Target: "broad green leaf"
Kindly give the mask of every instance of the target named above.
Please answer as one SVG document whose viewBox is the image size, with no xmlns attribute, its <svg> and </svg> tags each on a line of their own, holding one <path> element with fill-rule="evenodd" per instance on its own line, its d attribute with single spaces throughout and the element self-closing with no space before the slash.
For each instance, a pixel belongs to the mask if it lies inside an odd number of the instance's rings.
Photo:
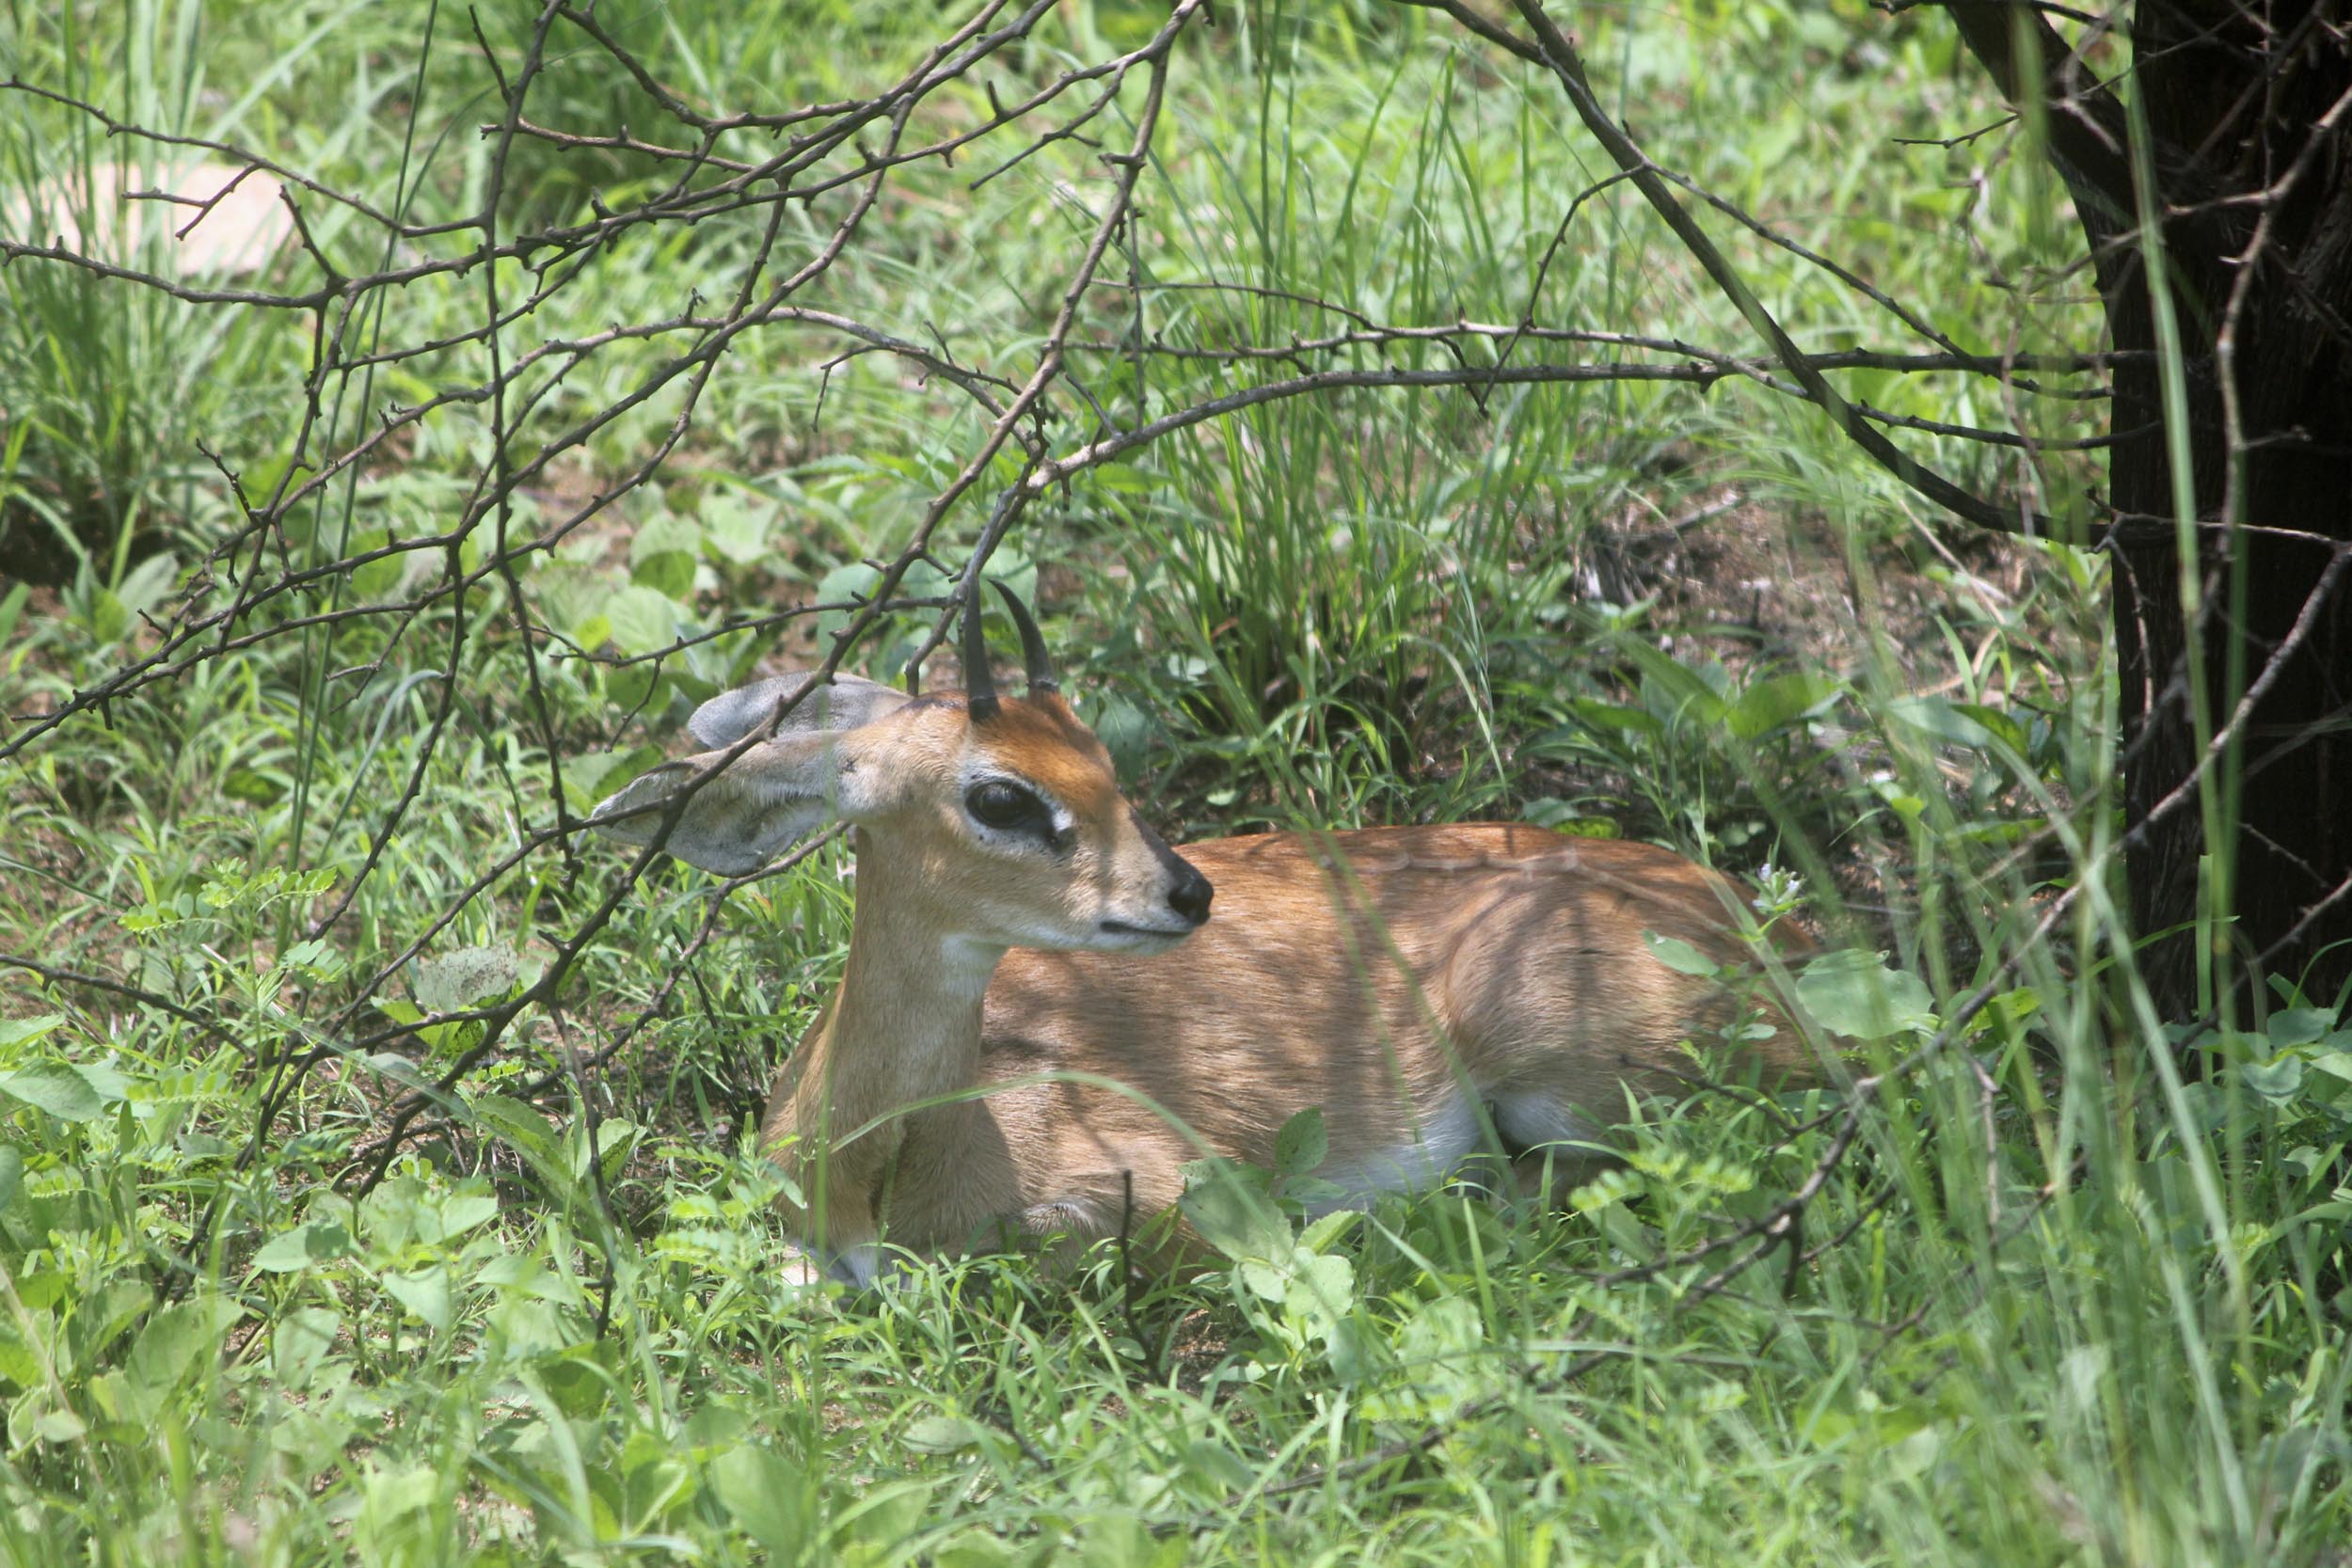
<svg viewBox="0 0 2352 1568">
<path fill-rule="evenodd" d="M 113 592 L 103 588 L 96 591 L 90 601 L 87 627 L 96 642 L 103 646 L 116 642 L 129 627 L 131 611 Z"/>
<path fill-rule="evenodd" d="M 616 1178 L 642 1134 L 642 1129 L 632 1122 L 617 1117 L 606 1117 L 596 1123 L 594 1140 L 598 1165 L 608 1180 Z M 574 1125 L 571 1137 L 571 1175 L 577 1180 L 586 1180 L 589 1176 L 590 1130 L 584 1120 Z"/>
<path fill-rule="evenodd" d="M 1345 1315 L 1353 1299 L 1355 1279 L 1352 1262 L 1344 1257 L 1328 1255 L 1319 1256 L 1295 1248 L 1283 1298 L 1286 1310 L 1298 1320 L 1325 1326 Z"/>
<path fill-rule="evenodd" d="M 1222 1255 L 1234 1260 L 1287 1258 L 1293 1243 L 1289 1223 L 1265 1194 L 1263 1173 L 1217 1157 L 1190 1162 L 1182 1166 L 1187 1184 L 1179 1204 L 1184 1214 L 1200 1237 Z"/>
<path fill-rule="evenodd" d="M 1657 716 L 1645 709 L 1590 699 L 1575 699 L 1568 705 L 1570 712 L 1589 730 L 1601 733 L 1637 734 L 1654 736 L 1662 734 L 1662 724 Z"/>
<path fill-rule="evenodd" d="M 0 1144 L 0 1212 L 5 1212 L 14 1205 L 22 1191 L 24 1162 L 19 1150 L 13 1145 Z"/>
<path fill-rule="evenodd" d="M 1645 929 L 1642 934 L 1644 942 L 1658 961 L 1676 972 L 1689 975 L 1704 977 L 1714 976 L 1721 966 L 1688 942 Z"/>
<path fill-rule="evenodd" d="M 65 1023 L 64 1015 L 54 1013 L 18 1020 L 0 1020 L 0 1050 L 40 1038 Z"/>
<path fill-rule="evenodd" d="M 81 1074 L 63 1067 L 44 1067 L 0 1073 L 0 1091 L 69 1122 L 87 1121 L 101 1115 L 104 1106 L 97 1090 Z"/>
<path fill-rule="evenodd" d="M 1768 678 L 1749 686 L 1730 707 L 1726 720 L 1729 730 L 1740 738 L 1752 739 L 1787 726 L 1828 705 L 1841 690 L 1840 683 L 1825 675 L 1798 673 Z"/>
<path fill-rule="evenodd" d="M 127 1368 L 134 1382 L 158 1393 L 175 1386 L 201 1355 L 219 1354 L 226 1330 L 246 1314 L 244 1307 L 220 1295 L 205 1295 L 167 1307 L 152 1315 L 132 1350 Z"/>
<path fill-rule="evenodd" d="M 2346 1080 L 2352 1080 L 2352 1050 L 2328 1052 L 2312 1058 L 2309 1065 L 2312 1069 Z M 0 1202 L 0 1208 L 5 1208 L 5 1204 Z"/>
<path fill-rule="evenodd" d="M 2028 740 L 2024 728 L 2009 714 L 1983 705 L 1959 703 L 1953 705 L 1953 711 L 1963 718 L 1972 721 L 1984 730 L 1990 739 L 2005 746 L 2021 757 L 2028 751 Z"/>
<path fill-rule="evenodd" d="M 713 1491 L 738 1524 L 779 1562 L 799 1560 L 812 1524 L 806 1479 L 797 1467 L 772 1449 L 744 1444 L 723 1452 L 709 1465 Z"/>
<path fill-rule="evenodd" d="M 629 560 L 633 567 L 658 556 L 681 553 L 691 559 L 701 552 L 705 531 L 695 519 L 675 513 L 660 512 L 649 517 L 636 528 L 630 539 Z"/>
<path fill-rule="evenodd" d="M 1955 704 L 1944 698 L 1929 696 L 1911 696 L 1893 699 L 1884 705 L 1889 717 L 1933 741 L 1980 751 L 1992 745 L 1993 733 Z"/>
<path fill-rule="evenodd" d="M 677 637 L 678 607 L 673 598 L 644 585 L 634 584 L 616 591 L 605 604 L 605 616 L 612 627 L 612 641 L 626 655 L 637 656 L 652 653 L 671 646 Z"/>
<path fill-rule="evenodd" d="M 514 949 L 501 944 L 465 947 L 441 957 L 420 959 L 414 964 L 412 987 L 417 1002 L 432 1014 L 465 1010 L 506 994 L 515 986 L 519 965 Z"/>
<path fill-rule="evenodd" d="M 118 1104 L 129 1097 L 131 1084 L 126 1075 L 110 1064 L 99 1062 L 76 1062 L 69 1064 L 71 1069 L 87 1084 L 104 1104 Z"/>
<path fill-rule="evenodd" d="M 1310 1252 L 1320 1252 L 1337 1243 L 1343 1235 L 1364 1218 L 1361 1212 L 1352 1209 L 1340 1209 L 1322 1214 L 1308 1222 L 1302 1228 L 1297 1239 L 1297 1245 Z"/>
<path fill-rule="evenodd" d="M 376 601 L 389 595 L 399 587 L 412 562 L 420 559 L 416 552 L 389 554 L 358 566 L 351 571 L 349 578 L 353 598 L 364 602 Z M 355 533 L 350 543 L 350 554 L 356 556 L 385 548 L 390 542 L 389 531 L 379 529 Z"/>
<path fill-rule="evenodd" d="M 628 749 L 589 752 L 563 758 L 560 765 L 564 787 L 574 808 L 584 812 L 623 783 L 665 760 L 660 747 L 643 745 Z"/>
<path fill-rule="evenodd" d="M 685 603 L 691 600 L 697 562 L 694 556 L 682 551 L 661 551 L 644 556 L 632 565 L 631 583 L 657 592 L 675 601 Z"/>
<path fill-rule="evenodd" d="M 469 1103 L 477 1124 L 521 1151 L 545 1159 L 553 1155 L 556 1146 L 556 1132 L 542 1113 L 525 1101 L 495 1094 L 484 1093 L 473 1096 Z"/>
<path fill-rule="evenodd" d="M 606 680 L 607 696 L 614 707 L 633 713 L 656 706 L 656 693 L 664 689 L 665 679 L 662 661 L 655 660 L 608 671 Z M 668 639 L 664 639 L 657 646 L 668 646 Z"/>
<path fill-rule="evenodd" d="M 1932 994 L 1919 977 L 1888 966 L 1884 954 L 1850 950 L 1825 954 L 1810 961 L 1795 985 L 1800 1002 L 1824 1027 L 1834 1033 L 1861 1039 L 1875 1039 L 1935 1027 Z"/>
<path fill-rule="evenodd" d="M 387 1273 L 381 1277 L 385 1291 L 419 1318 L 437 1331 L 447 1331 L 452 1320 L 452 1293 L 448 1269 L 437 1264 L 413 1273 Z"/>
<path fill-rule="evenodd" d="M 1275 1154 L 1277 1173 L 1285 1176 L 1306 1175 L 1321 1167 L 1328 1153 L 1328 1138 L 1322 1111 L 1317 1107 L 1310 1107 L 1292 1116 L 1278 1132 Z"/>
<path fill-rule="evenodd" d="M 348 1256 L 353 1250 L 352 1240 L 346 1227 L 339 1221 L 316 1219 L 274 1238 L 255 1254 L 251 1266 L 264 1272 L 283 1273 L 300 1270 L 316 1262 L 331 1260 Z"/>
<path fill-rule="evenodd" d="M 2316 1008 L 2292 1008 L 2274 1013 L 2267 1022 L 2267 1034 L 2274 1051 L 2318 1042 L 2336 1027 L 2336 1016 L 2331 1010 Z"/>
<path fill-rule="evenodd" d="M 298 1308 L 283 1315 L 271 1325 L 271 1365 L 278 1381 L 295 1390 L 307 1388 L 323 1361 L 334 1348 L 343 1324 L 341 1314 L 331 1307 L 312 1307 Z"/>
<path fill-rule="evenodd" d="M 771 537 L 780 511 L 767 500 L 723 494 L 705 504 L 701 517 L 703 548 L 740 567 L 755 565 L 769 553 Z"/>
<path fill-rule="evenodd" d="M 1230 1449 L 1213 1442 L 1195 1440 L 1184 1448 L 1183 1457 L 1185 1467 L 1229 1494 L 1246 1491 L 1255 1478 L 1243 1460 Z"/>
<path fill-rule="evenodd" d="M 39 1441 L 60 1444 L 76 1442 L 86 1434 L 87 1427 L 82 1418 L 69 1410 L 50 1410 L 38 1418 L 32 1425 L 32 1433 Z"/>
<path fill-rule="evenodd" d="M 439 1209 L 437 1237 L 424 1237 L 429 1241 L 450 1241 L 495 1217 L 501 1209 L 497 1198 L 486 1192 L 456 1193 L 444 1200 Z"/>
<path fill-rule="evenodd" d="M 2301 1088 L 2307 1064 L 2301 1056 L 2289 1053 L 2268 1063 L 2249 1063 L 2238 1069 L 2241 1082 L 2250 1090 L 2275 1104 L 2290 1102 Z"/>
<path fill-rule="evenodd" d="M 120 601 L 133 613 L 154 611 L 176 583 L 179 573 L 176 557 L 166 551 L 151 557 L 130 569 L 117 589 Z"/>
<path fill-rule="evenodd" d="M 917 1452 L 930 1454 L 953 1453 L 977 1446 L 984 1436 L 984 1430 L 976 1423 L 963 1418 L 944 1415 L 923 1418 L 911 1424 L 901 1439 L 906 1447 Z"/>
</svg>

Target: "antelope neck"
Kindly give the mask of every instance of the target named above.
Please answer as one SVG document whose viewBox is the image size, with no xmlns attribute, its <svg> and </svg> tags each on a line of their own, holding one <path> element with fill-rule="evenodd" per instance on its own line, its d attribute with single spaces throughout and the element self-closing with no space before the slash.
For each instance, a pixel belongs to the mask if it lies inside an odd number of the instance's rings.
<svg viewBox="0 0 2352 1568">
<path fill-rule="evenodd" d="M 876 1117 L 934 1095 L 969 1085 L 978 1077 L 983 997 L 1004 949 L 944 932 L 941 922 L 927 917 L 925 889 L 894 883 L 923 880 L 918 867 L 894 866 L 887 856 L 870 854 L 861 834 L 858 893 L 844 977 L 794 1093 L 795 1119 L 804 1129 L 827 1119 L 836 1140 Z"/>
</svg>

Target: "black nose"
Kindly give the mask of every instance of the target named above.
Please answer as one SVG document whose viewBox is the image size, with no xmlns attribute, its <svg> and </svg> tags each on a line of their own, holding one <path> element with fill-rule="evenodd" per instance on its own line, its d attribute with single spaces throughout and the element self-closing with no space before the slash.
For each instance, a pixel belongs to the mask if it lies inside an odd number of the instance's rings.
<svg viewBox="0 0 2352 1568">
<path fill-rule="evenodd" d="M 1214 889 L 1209 880 L 1188 863 L 1180 862 L 1184 869 L 1168 897 L 1168 903 L 1175 912 L 1195 927 L 1204 924 L 1209 916 Z"/>
</svg>

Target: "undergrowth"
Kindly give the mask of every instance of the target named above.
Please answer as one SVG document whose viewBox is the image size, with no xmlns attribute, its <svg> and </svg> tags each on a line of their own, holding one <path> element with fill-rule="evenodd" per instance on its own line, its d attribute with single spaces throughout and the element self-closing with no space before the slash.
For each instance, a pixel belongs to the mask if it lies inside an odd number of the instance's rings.
<svg viewBox="0 0 2352 1568">
<path fill-rule="evenodd" d="M 1195 1279 L 1135 1280 L 1107 1245 L 1061 1276 L 1015 1257 L 915 1263 L 868 1295 L 793 1284 L 754 1125 L 765 1085 L 839 974 L 850 901 L 838 849 L 712 903 L 709 879 L 662 862 L 576 956 L 558 946 L 624 870 L 604 846 L 527 838 L 662 755 L 690 705 L 762 669 L 814 663 L 846 611 L 676 641 L 867 589 L 985 426 L 940 386 L 775 329 L 737 345 L 657 480 L 453 609 L 318 623 L 67 721 L 0 768 L 0 1559 L 11 1562 L 1140 1562 L 2342 1563 L 2352 1519 L 2344 1407 L 2352 1020 L 2285 984 L 2236 1030 L 2153 1020 L 2113 900 L 2114 696 L 2102 664 L 2104 563 L 2061 544 L 1974 541 L 1857 457 L 1811 409 L 1746 380 L 1347 390 L 1224 414 L 1077 475 L 1031 513 L 991 567 L 1030 596 L 1135 800 L 1173 838 L 1285 826 L 1505 818 L 1662 842 L 1718 866 L 1836 950 L 1804 996 L 1858 1086 L 1617 1106 L 1625 1161 L 1555 1210 L 1448 1190 L 1309 1221 L 1319 1127 L 1294 1127 L 1285 1167 L 1200 1189 L 1192 1214 L 1221 1263 Z M 1603 174 L 1554 93 L 1408 8 L 1229 6 L 1186 55 L 1118 271 L 1123 308 L 1086 318 L 1072 370 L 1100 409 L 1148 415 L 1247 384 L 1232 351 L 1396 319 L 1547 322 L 1738 342 L 1738 321 L 1622 186 L 1547 264 L 1565 204 Z M 2094 331 L 2038 155 L 1922 146 L 1995 118 L 1931 16 L 1704 1 L 1667 12 L 1586 8 L 1586 48 L 1658 153 L 1925 310 L 1973 352 L 2084 347 Z M 22 261 L 0 275 L 0 507 L 65 559 L 56 587 L 0 594 L 0 712 L 48 712 L 146 646 L 167 597 L 237 591 L 187 577 L 223 520 L 282 468 L 309 328 L 286 315 L 192 310 Z M 269 8 L 185 4 L 0 20 L 7 71 L 207 137 L 245 141 L 429 223 L 469 210 L 491 75 L 446 15 L 341 1 Z M 834 308 L 924 325 L 964 363 L 1011 362 L 1051 312 L 1033 289 L 1084 242 L 1090 149 L 1062 142 L 974 193 L 961 169 L 915 170 L 879 243 L 829 280 Z M 915 57 L 934 19 L 893 4 L 679 0 L 611 18 L 666 81 L 707 103 L 773 110 L 846 94 Z M 487 416 L 458 404 L 266 546 L 275 566 L 433 535 L 485 471 Z M 527 326 L 534 341 L 584 335 L 723 292 L 760 230 L 744 216 L 631 239 Z M 2002 404 L 1996 384 L 1856 371 L 1848 394 L 1900 414 L 2082 436 L 2095 404 Z M 1 201 L 65 201 L 108 151 L 55 104 L 18 103 L 0 147 Z M 1853 294 L 1728 224 L 1721 236 L 1809 345 L 1869 345 L 1884 323 Z M 661 175 L 627 152 L 527 145 L 511 175 L 516 223 L 562 220 Z M 564 1006 L 529 1009 L 359 1193 L 387 1107 L 467 1054 L 493 1006 L 564 958 Z M 656 397 L 516 498 L 517 529 L 562 515 L 656 448 L 677 407 Z M 2097 476 L 2086 458 L 1909 436 L 1954 474 L 2058 514 Z M 1038 79 L 1151 32 L 1164 8 L 1101 0 L 1058 10 L 1018 65 Z M 651 119 L 640 88 L 582 55 L 555 57 L 533 113 L 574 130 Z M 352 381 L 338 429 L 482 373 L 477 344 Z M 572 421 L 624 399 L 658 350 L 628 343 L 545 391 L 544 418 Z M 476 320 L 472 281 L 404 294 L 371 328 L 384 341 L 432 341 Z M 438 563 L 391 554 L 261 618 L 399 599 Z M 895 679 L 937 618 L 934 606 L 886 618 L 850 662 Z M 322 1025 L 394 963 L 354 1027 Z M 900 590 L 934 600 L 953 584 L 928 562 Z M 482 17 L 493 51 L 529 18 Z"/>
</svg>

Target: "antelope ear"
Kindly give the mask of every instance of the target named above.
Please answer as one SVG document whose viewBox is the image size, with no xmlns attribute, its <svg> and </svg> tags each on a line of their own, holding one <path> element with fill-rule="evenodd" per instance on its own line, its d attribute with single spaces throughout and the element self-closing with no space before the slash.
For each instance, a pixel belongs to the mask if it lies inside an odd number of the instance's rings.
<svg viewBox="0 0 2352 1568">
<path fill-rule="evenodd" d="M 842 767 L 840 734 L 819 732 L 784 736 L 754 747 L 719 771 L 701 777 L 722 762 L 723 751 L 708 752 L 656 767 L 596 806 L 589 820 L 599 831 L 627 844 L 643 845 L 655 841 L 677 796 L 701 780 L 686 799 L 662 847 L 675 857 L 721 875 L 740 876 L 756 870 L 809 833 L 833 820 L 857 820 L 861 805 L 857 774 Z"/>
<path fill-rule="evenodd" d="M 911 700 L 905 691 L 851 674 L 835 673 L 829 684 L 818 685 L 784 718 L 777 734 L 856 729 L 897 709 Z M 718 695 L 699 706 L 688 721 L 688 730 L 705 748 L 727 749 L 768 721 L 777 705 L 807 681 L 805 673 L 788 673 Z"/>
</svg>

